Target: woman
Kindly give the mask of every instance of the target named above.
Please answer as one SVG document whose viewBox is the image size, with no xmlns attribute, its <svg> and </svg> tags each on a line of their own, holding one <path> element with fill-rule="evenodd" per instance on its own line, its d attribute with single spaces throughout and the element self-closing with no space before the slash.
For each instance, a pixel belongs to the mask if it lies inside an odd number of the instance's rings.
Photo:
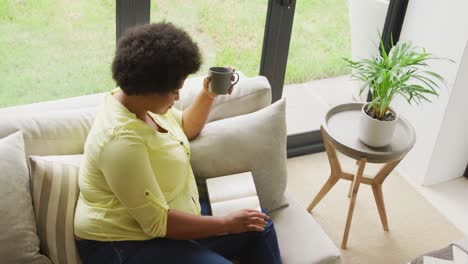
<svg viewBox="0 0 468 264">
<path fill-rule="evenodd" d="M 201 63 L 201 56 L 198 47 L 186 33 L 168 22 L 138 26 L 128 31 L 119 41 L 112 67 L 113 77 L 119 87 L 108 94 L 103 101 L 87 139 L 83 161 L 80 168 L 79 184 L 80 194 L 75 214 L 75 233 L 79 255 L 84 263 L 229 263 L 229 259 L 238 259 L 242 263 L 281 263 L 275 231 L 272 223 L 266 214 L 255 210 L 242 210 L 223 217 L 211 216 L 207 201 L 200 201 L 190 162 L 189 140 L 196 137 L 204 126 L 211 106 L 216 96 L 208 91 L 209 78 L 205 78 L 202 90 L 191 106 L 182 113 L 171 106 L 179 99 L 179 91 L 188 75 L 197 71 Z"/>
</svg>

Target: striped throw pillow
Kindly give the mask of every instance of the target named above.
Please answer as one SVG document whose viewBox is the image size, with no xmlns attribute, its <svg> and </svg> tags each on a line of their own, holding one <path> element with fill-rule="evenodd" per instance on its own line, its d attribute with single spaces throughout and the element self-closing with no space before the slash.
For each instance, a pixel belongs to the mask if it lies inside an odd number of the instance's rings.
<svg viewBox="0 0 468 264">
<path fill-rule="evenodd" d="M 78 184 L 78 180 L 79 164 L 83 155 L 68 155 L 66 156 L 30 156 L 32 192 L 34 208 L 40 241 L 41 252 L 46 255 L 56 264 L 63 263 L 76 264 L 80 262 L 74 239 L 73 224 L 75 207 L 79 193 Z"/>
</svg>

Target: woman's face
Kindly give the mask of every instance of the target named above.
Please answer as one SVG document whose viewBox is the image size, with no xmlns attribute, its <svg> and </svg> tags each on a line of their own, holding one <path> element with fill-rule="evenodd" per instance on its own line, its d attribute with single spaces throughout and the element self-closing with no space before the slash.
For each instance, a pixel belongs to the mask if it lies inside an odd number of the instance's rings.
<svg viewBox="0 0 468 264">
<path fill-rule="evenodd" d="M 179 100 L 179 92 L 182 87 L 185 80 L 186 79 L 182 80 L 180 86 L 166 94 L 156 94 L 148 96 L 147 98 L 149 101 L 149 105 L 151 106 L 149 110 L 154 113 L 159 114 L 164 114 L 173 106 L 175 101 Z"/>
</svg>

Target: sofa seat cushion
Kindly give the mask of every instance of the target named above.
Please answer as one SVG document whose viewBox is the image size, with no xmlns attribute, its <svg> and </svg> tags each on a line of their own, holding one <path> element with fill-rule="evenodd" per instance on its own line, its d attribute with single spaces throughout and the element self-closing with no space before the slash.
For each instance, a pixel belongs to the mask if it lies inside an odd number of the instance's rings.
<svg viewBox="0 0 468 264">
<path fill-rule="evenodd" d="M 24 150 L 23 133 L 19 131 L 0 140 L 0 216 L 0 262 L 5 263 L 50 263 L 50 261 L 46 256 L 39 254 L 39 243 L 33 209 L 30 188 L 30 183 Z"/>
<path fill-rule="evenodd" d="M 40 241 L 41 251 L 45 254 L 55 263 L 62 263 L 75 264 L 80 262 L 75 243 L 73 227 L 76 202 L 79 194 L 78 182 L 79 166 L 83 155 L 72 155 L 70 156 L 30 156 L 32 189 L 34 208 Z"/>
<path fill-rule="evenodd" d="M 283 196 L 287 181 L 286 158 L 286 141 L 285 98 L 267 107 L 256 112 L 212 122 L 207 124 L 196 139 L 191 142 L 192 155 L 191 162 L 197 181 L 201 197 L 206 196 L 206 178 L 216 177 L 248 171 L 252 172 L 261 206 L 269 211 L 277 209 L 286 204 Z"/>
<path fill-rule="evenodd" d="M 290 197 L 290 195 L 285 195 L 289 206 L 275 211 L 270 214 L 277 234 L 280 251 L 282 255 L 283 264 L 290 264 L 341 263 L 340 252 L 320 226 L 308 212 Z"/>
</svg>

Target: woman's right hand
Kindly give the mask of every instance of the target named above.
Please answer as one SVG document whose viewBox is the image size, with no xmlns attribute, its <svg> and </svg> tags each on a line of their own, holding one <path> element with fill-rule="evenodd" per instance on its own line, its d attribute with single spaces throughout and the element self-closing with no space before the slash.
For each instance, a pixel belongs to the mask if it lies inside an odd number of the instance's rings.
<svg viewBox="0 0 468 264">
<path fill-rule="evenodd" d="M 256 231 L 260 232 L 264 231 L 264 228 L 267 224 L 268 219 L 269 221 L 269 216 L 259 211 L 255 210 L 248 209 L 244 209 L 232 213 L 225 216 L 225 221 L 228 229 L 228 233 L 234 234 L 246 232 L 251 231 Z"/>
</svg>

